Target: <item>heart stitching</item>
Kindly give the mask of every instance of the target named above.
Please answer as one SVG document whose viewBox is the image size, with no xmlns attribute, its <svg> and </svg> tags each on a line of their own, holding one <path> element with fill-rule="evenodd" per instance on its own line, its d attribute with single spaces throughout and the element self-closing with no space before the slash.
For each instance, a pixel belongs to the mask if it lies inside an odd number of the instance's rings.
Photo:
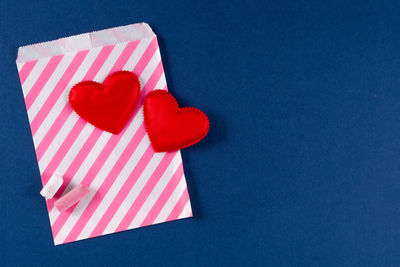
<svg viewBox="0 0 400 267">
<path fill-rule="evenodd" d="M 192 145 L 202 140 L 207 134 L 209 130 L 209 121 L 206 115 L 198 109 L 190 107 L 179 108 L 179 106 L 175 98 L 168 92 L 164 90 L 156 90 L 149 93 L 144 100 L 144 116 L 145 126 L 152 145 L 156 152 L 160 152 L 175 151 Z"/>
<path fill-rule="evenodd" d="M 140 83 L 137 77 L 134 73 L 127 71 L 117 71 L 106 78 L 102 84 L 94 81 L 83 81 L 73 86 L 70 91 L 68 97 L 69 102 L 73 110 L 82 118 L 94 126 L 110 133 L 117 134 L 122 130 L 134 111 L 140 94 Z"/>
</svg>

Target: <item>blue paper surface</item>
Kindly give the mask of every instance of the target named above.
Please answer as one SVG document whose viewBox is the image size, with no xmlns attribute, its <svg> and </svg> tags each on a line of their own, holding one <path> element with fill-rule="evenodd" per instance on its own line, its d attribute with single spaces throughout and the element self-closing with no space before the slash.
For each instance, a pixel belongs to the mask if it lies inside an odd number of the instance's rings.
<svg viewBox="0 0 400 267">
<path fill-rule="evenodd" d="M 399 1 L 264 1 L 82 1 L 31 1 L 0 0 L 0 154 L 0 266 L 400 266 L 400 30 Z M 210 133 L 204 141 L 182 152 L 186 176 L 195 218 L 177 221 L 54 247 L 44 200 L 39 195 L 41 184 L 34 149 L 15 62 L 17 47 L 76 34 L 143 21 L 148 22 L 157 33 L 169 88 L 181 104 L 200 108 L 210 117 L 211 126 Z"/>
</svg>

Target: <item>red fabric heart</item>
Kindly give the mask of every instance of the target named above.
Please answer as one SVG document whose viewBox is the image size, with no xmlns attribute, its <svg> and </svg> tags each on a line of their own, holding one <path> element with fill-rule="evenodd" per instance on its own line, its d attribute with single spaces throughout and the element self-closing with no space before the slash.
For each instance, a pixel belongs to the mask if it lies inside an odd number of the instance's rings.
<svg viewBox="0 0 400 267">
<path fill-rule="evenodd" d="M 176 100 L 171 94 L 163 90 L 155 90 L 148 94 L 144 101 L 144 118 L 146 129 L 153 147 L 156 152 L 160 152 L 175 151 L 192 145 L 198 142 L 207 135 L 209 128 L 209 121 L 206 115 L 201 111 L 192 107 L 179 108 Z"/>
<path fill-rule="evenodd" d="M 70 90 L 69 97 L 69 102 L 74 111 L 81 117 L 96 127 L 111 133 L 117 134 L 122 130 L 132 114 L 134 110 L 138 100 L 140 92 L 140 84 L 136 75 L 128 71 L 118 71 L 108 76 L 102 84 L 92 81 L 84 81 L 77 84 Z"/>
</svg>

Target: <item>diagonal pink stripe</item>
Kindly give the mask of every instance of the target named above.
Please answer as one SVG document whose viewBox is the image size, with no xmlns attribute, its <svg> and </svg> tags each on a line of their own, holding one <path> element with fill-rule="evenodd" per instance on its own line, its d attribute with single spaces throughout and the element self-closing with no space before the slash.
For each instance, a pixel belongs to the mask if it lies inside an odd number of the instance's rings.
<svg viewBox="0 0 400 267">
<path fill-rule="evenodd" d="M 149 88 L 153 88 L 155 87 L 163 72 L 162 63 L 160 61 L 146 85 L 144 87 L 141 93 L 141 99 L 150 91 Z M 150 146 L 140 160 L 141 164 L 137 164 L 140 166 L 136 166 L 131 175 L 135 174 L 137 178 L 139 177 L 145 166 L 151 158 L 145 155 L 149 155 L 150 151 L 154 151 Z M 125 198 L 124 193 L 119 193 L 117 197 L 112 202 L 111 206 L 116 208 L 108 208 L 106 212 L 109 213 L 115 213 L 120 204 Z M 104 225 L 99 227 L 106 227 L 109 221 L 112 217 L 112 215 L 108 216 L 103 215 L 102 220 Z M 86 226 L 84 225 L 76 236 L 77 237 L 82 229 Z M 130 181 L 136 181 L 132 179 L 134 178 L 129 178 Z M 140 172 L 137 168 L 143 168 Z M 138 105 L 137 110 L 139 109 L 140 105 Z M 144 126 L 143 122 L 141 126 Z M 124 192 L 127 194 L 128 192 Z"/>
<path fill-rule="evenodd" d="M 82 214 L 68 235 L 66 240 L 74 240 L 78 237 L 80 233 L 95 211 L 100 204 L 115 180 L 121 172 L 132 155 L 136 150 L 145 135 L 146 131 L 143 123 L 137 131 L 134 136 L 126 147 L 126 148 L 117 161 L 105 179 L 102 184 L 92 198 L 93 202 L 91 201 Z"/>
<path fill-rule="evenodd" d="M 127 128 L 125 128 L 121 134 L 112 136 L 107 143 L 85 176 L 81 182 L 81 184 L 88 186 L 92 183 L 102 166 L 108 158 L 111 153 L 125 132 Z M 53 237 L 56 237 L 58 233 L 68 218 L 70 214 L 66 212 L 64 212 L 59 215 L 55 221 L 52 226 Z M 68 209 L 71 211 L 75 210 L 76 205 Z"/>
<path fill-rule="evenodd" d="M 100 168 L 108 158 L 108 157 L 115 147 L 125 132 L 128 127 L 126 126 L 118 136 L 112 136 L 109 140 L 104 148 L 88 172 L 85 176 L 82 182 L 90 185 L 95 178 Z M 146 93 L 154 89 L 155 84 L 157 83 L 161 76 L 162 72 L 156 70 L 160 68 L 158 65 L 156 69 L 153 73 L 146 84 L 143 88 L 141 93 Z M 61 229 L 67 220 L 70 214 L 66 212 L 59 214 L 56 220 L 52 226 L 53 236 L 55 237 Z M 146 65 L 149 63 L 155 52 L 152 48 L 147 47 L 141 58 L 138 62 L 144 62 L 143 58 L 147 59 L 146 60 Z M 139 110 L 139 105 L 137 105 L 133 115 L 130 119 L 126 125 L 130 124 L 133 119 L 136 115 Z M 134 73 L 140 77 L 141 73 Z M 69 210 L 76 209 L 74 207 Z M 141 102 L 143 101 L 139 100 Z"/>
<path fill-rule="evenodd" d="M 103 65 L 105 61 L 108 57 L 115 45 L 110 45 L 112 46 L 107 46 L 103 48 L 99 56 L 92 65 L 91 68 L 82 80 L 93 80 L 100 69 Z M 130 56 L 134 51 L 138 45 L 139 41 L 134 42 L 129 42 L 117 60 L 109 73 L 113 72 L 117 69 L 121 69 L 126 63 Z M 66 113 L 60 113 L 59 115 L 60 119 L 55 121 L 54 125 L 62 125 L 72 112 L 72 110 L 67 102 L 63 110 Z M 41 158 L 41 156 L 50 144 L 58 132 L 57 127 L 54 131 L 48 131 L 49 137 L 43 146 L 44 147 L 39 149 L 39 153 L 37 153 Z"/>
<path fill-rule="evenodd" d="M 61 127 L 73 111 L 68 102 L 63 109 L 64 112 L 61 112 L 53 125 L 62 125 L 59 127 L 55 127 L 48 132 L 48 138 L 43 146 L 44 147 L 37 150 L 38 158 L 40 158 L 58 133 Z M 67 177 L 71 180 L 78 168 L 77 164 L 81 165 L 84 159 L 90 151 L 87 144 L 93 146 L 100 136 L 102 131 L 98 131 L 94 130 L 85 143 L 73 162 L 70 166 L 67 174 L 74 169 L 74 174 Z M 83 79 L 84 80 L 93 80 L 110 54 L 115 45 L 111 45 L 105 47 L 102 49 Z M 115 63 L 109 73 L 111 73 L 113 69 L 121 69 L 125 64 L 136 48 L 140 41 L 136 41 L 127 44 Z M 69 150 L 73 143 L 63 143 L 60 147 L 58 151 L 61 151 L 59 159 L 53 158 L 51 164 L 51 169 L 47 172 L 50 176 L 57 168 L 59 164 Z M 58 198 L 54 197 L 53 200 L 49 200 L 47 204 L 49 212 L 53 207 L 54 201 Z M 79 118 L 74 127 L 78 125 L 86 126 L 86 122 L 83 119 Z M 66 181 L 65 180 L 58 196 L 59 197 L 65 189 L 70 180 Z M 75 139 L 80 133 L 84 127 L 80 127 L 75 133 Z M 84 151 L 83 148 L 87 148 Z"/>
<path fill-rule="evenodd" d="M 50 144 L 51 144 L 55 137 L 62 127 L 69 116 L 69 111 L 72 112 L 72 108 L 68 105 L 66 105 L 60 113 L 57 118 L 52 125 L 36 149 L 36 152 L 37 160 L 40 161 L 45 152 Z"/>
<path fill-rule="evenodd" d="M 59 55 L 51 58 L 46 66 L 39 76 L 37 80 L 29 91 L 25 99 L 27 110 L 29 110 L 34 101 L 39 94 L 41 90 L 47 82 L 53 73 L 63 57 L 63 55 Z"/>
<path fill-rule="evenodd" d="M 133 54 L 137 47 L 140 42 L 140 40 L 136 40 L 138 41 L 129 42 L 126 46 L 123 52 L 114 65 L 111 70 L 110 73 L 121 70 L 125 65 L 129 59 L 132 54 Z"/>
<path fill-rule="evenodd" d="M 84 77 L 82 81 L 89 80 L 93 80 L 96 76 L 113 50 L 115 46 L 116 45 L 110 45 L 102 48 L 99 54 L 95 60 L 92 64 L 88 71 Z"/>
<path fill-rule="evenodd" d="M 123 132 L 116 136 L 112 136 L 109 140 L 104 148 L 91 167 L 88 172 L 85 176 L 81 183 L 89 186 L 95 178 L 97 174 L 101 167 L 108 158 L 111 153 L 127 129 L 127 127 L 123 128 Z M 53 237 L 56 237 L 58 233 L 64 225 L 70 214 L 66 212 L 62 212 L 58 217 L 52 226 Z M 161 75 L 153 75 L 158 73 L 155 71 L 145 86 L 144 86 L 142 91 L 147 92 L 151 91 L 147 88 L 155 88 L 153 87 L 148 87 L 147 84 L 151 84 L 152 85 L 158 83 L 153 81 L 159 79 Z M 140 109 L 138 105 L 135 111 L 134 110 L 134 115 L 130 119 L 130 121 L 126 124 L 129 125 Z M 75 209 L 76 205 L 68 209 L 72 211 Z"/>
<path fill-rule="evenodd" d="M 48 147 L 54 139 L 61 128 L 70 115 L 73 111 L 69 104 L 67 102 L 63 109 L 58 116 L 36 149 L 37 159 L 39 161 Z M 84 77 L 83 80 L 93 80 L 109 55 L 113 49 L 114 45 L 110 46 L 106 46 L 101 50 L 93 63 Z M 40 124 L 43 122 L 37 122 Z"/>
<path fill-rule="evenodd" d="M 53 198 L 47 201 L 48 212 L 49 210 L 49 213 L 54 206 L 54 203 L 63 193 L 83 162 L 103 132 L 101 129 L 94 128 L 91 134 L 76 156 L 71 164 L 66 171 L 63 176 L 63 180 L 64 180 L 63 184 Z"/>
<path fill-rule="evenodd" d="M 94 130 L 87 140 L 70 166 L 65 175 L 71 180 L 88 154 L 97 141 L 103 131 L 98 131 L 98 129 L 94 129 Z M 64 108 L 65 112 L 60 114 L 53 125 L 60 125 L 60 127 L 55 127 L 54 132 L 50 131 L 50 135 L 45 137 L 46 141 L 43 146 L 43 148 L 39 149 L 39 153 L 40 157 L 47 149 L 47 148 L 55 137 L 63 124 L 73 111 L 68 102 Z M 114 47 L 116 46 L 114 45 L 104 47 L 84 78 L 83 80 L 91 80 L 95 77 Z M 116 69 L 120 69 L 124 66 L 131 56 L 138 45 L 140 41 L 135 41 L 127 44 L 123 51 L 114 64 L 112 68 L 109 73 Z M 49 211 L 52 209 L 54 201 L 48 201 L 48 207 Z M 65 189 L 69 184 L 65 183 L 61 189 Z M 80 117 L 76 123 L 83 121 Z M 59 190 L 59 196 L 63 191 L 64 190 Z M 58 198 L 54 198 L 55 201 Z"/>
<path fill-rule="evenodd" d="M 79 168 L 97 141 L 100 137 L 103 132 L 103 131 L 97 128 L 94 128 L 94 129 L 89 137 L 82 147 L 78 154 L 77 155 L 74 159 L 74 160 L 68 168 L 64 175 L 67 177 L 74 177 Z"/>
<path fill-rule="evenodd" d="M 92 147 L 101 135 L 102 131 L 95 128 L 89 137 L 90 141 L 86 141 L 70 166 L 66 172 L 63 176 L 64 179 L 63 184 L 55 196 L 51 199 L 47 201 L 48 211 L 50 211 L 54 205 L 54 201 L 60 197 L 64 191 L 77 170 L 77 165 L 81 166 L 80 165 L 86 157 L 90 150 L 87 146 Z M 44 138 L 42 142 L 38 147 L 36 151 L 41 156 L 50 144 L 57 134 L 61 127 L 72 112 L 72 109 L 68 103 L 67 103 L 64 108 L 55 121 L 49 131 Z M 102 48 L 95 60 L 82 80 L 93 80 L 97 74 L 112 51 L 115 45 L 110 45 Z M 81 124 L 81 122 L 85 122 L 79 117 L 77 124 Z M 48 181 L 42 180 L 43 184 Z"/>
<path fill-rule="evenodd" d="M 31 124 L 32 135 L 34 135 L 45 118 L 57 100 L 65 89 L 71 79 L 75 74 L 81 64 L 85 58 L 89 51 L 89 50 L 78 51 L 70 64 L 67 68 L 63 75 L 54 88 L 44 103 L 35 117 L 32 121 Z"/>
<path fill-rule="evenodd" d="M 160 79 L 163 72 L 163 69 L 162 62 L 160 61 L 155 69 L 153 73 L 149 79 L 147 83 L 143 88 L 140 93 L 140 97 L 137 106 L 137 110 L 139 110 L 141 106 L 146 95 L 154 89 L 156 89 L 155 87 Z"/>
<path fill-rule="evenodd" d="M 140 74 L 141 74 L 156 51 L 158 46 L 157 39 L 158 38 L 154 37 L 144 53 L 144 55 L 137 63 L 132 71 L 133 72 L 136 74 Z M 138 75 L 139 78 L 140 75 Z"/>
<path fill-rule="evenodd" d="M 103 149 L 82 181 L 83 185 L 84 184 L 90 185 L 93 180 L 96 176 L 101 167 L 108 158 L 111 153 L 125 132 L 128 127 L 126 126 L 120 134 L 116 136 L 112 136 L 109 140 L 106 145 Z M 53 224 L 52 227 L 53 236 L 55 237 L 61 229 L 69 217 L 70 214 L 68 212 L 64 212 L 59 215 Z M 155 88 L 147 86 L 149 85 L 156 84 L 158 81 L 162 73 L 158 74 L 155 70 L 154 72 L 144 87 L 143 86 L 142 92 L 146 92 L 150 91 Z M 143 58 L 146 58 L 147 65 L 150 60 L 155 52 L 148 47 L 143 54 L 139 62 L 144 62 Z M 133 115 L 130 119 L 126 125 L 129 125 L 139 110 L 138 105 Z M 75 206 L 69 209 L 71 212 L 75 209 Z M 140 77 L 141 73 L 134 73 Z M 158 80 L 156 82 L 152 81 L 154 79 Z M 146 88 L 151 88 L 150 90 Z"/>
<path fill-rule="evenodd" d="M 34 60 L 32 61 L 26 62 L 23 66 L 19 72 L 20 80 L 22 86 L 23 84 L 29 75 L 36 64 L 38 60 Z"/>
<path fill-rule="evenodd" d="M 189 200 L 189 196 L 188 194 L 187 187 L 182 194 L 182 195 L 178 201 L 168 217 L 167 217 L 166 221 L 176 220 L 182 212 L 182 211 Z"/>
<path fill-rule="evenodd" d="M 51 128 L 43 139 L 41 143 L 36 150 L 38 160 L 40 160 L 44 153 L 55 137 L 59 131 L 62 126 L 68 118 L 73 111 L 67 103 L 66 105 L 53 124 Z M 98 72 L 111 52 L 115 45 L 111 45 L 103 48 L 93 64 L 83 79 L 84 80 L 92 80 Z M 141 40 L 139 40 L 132 42 L 128 43 L 120 57 L 116 61 L 110 72 L 111 73 L 122 68 L 126 63 L 129 59 L 129 58 L 137 47 Z"/>
<path fill-rule="evenodd" d="M 59 129 L 57 131 L 57 125 L 63 124 L 68 117 L 69 117 L 72 112 L 72 109 L 67 102 L 63 110 L 65 112 L 59 114 L 60 120 L 52 125 L 56 125 L 54 131 L 49 131 L 48 133 L 49 137 L 42 147 L 37 150 L 37 156 L 39 160 L 47 149 L 50 144 L 58 133 Z M 89 69 L 88 73 L 85 76 L 83 80 L 93 80 L 115 45 L 111 45 L 113 46 L 108 46 L 104 53 L 101 53 L 100 57 L 97 57 L 95 61 L 92 65 L 93 69 Z M 110 73 L 114 69 L 121 69 L 126 63 L 130 56 L 134 51 L 138 45 L 139 41 L 133 42 L 127 44 L 123 51 L 117 60 L 114 64 Z M 83 121 L 80 117 L 76 123 L 77 124 Z M 84 129 L 82 127 L 78 134 Z M 67 153 L 70 147 L 70 146 L 66 150 Z"/>
<path fill-rule="evenodd" d="M 122 231 L 128 229 L 128 228 L 132 221 L 134 219 L 148 197 L 166 170 L 168 166 L 171 162 L 177 152 L 167 152 L 161 161 L 152 175 L 146 183 L 144 187 L 141 191 L 128 211 L 118 226 L 116 231 Z"/>
<path fill-rule="evenodd" d="M 48 165 L 45 169 L 42 174 L 42 184 L 46 184 L 62 160 L 69 149 L 75 141 L 78 136 L 86 124 L 86 121 L 82 120 L 78 120 L 66 137 L 53 157 Z"/>
<path fill-rule="evenodd" d="M 89 204 L 86 208 L 84 212 L 78 220 L 78 221 L 73 228 L 68 236 L 65 242 L 71 242 L 67 240 L 74 240 L 78 237 L 80 233 L 87 223 L 97 207 L 101 202 L 102 199 L 96 199 L 97 203 L 92 201 Z M 160 61 L 147 83 L 144 87 L 142 91 L 143 95 L 144 95 L 149 92 L 148 88 L 154 88 L 158 82 L 163 72 L 162 65 L 161 61 Z M 139 109 L 140 106 L 137 106 L 135 111 L 135 115 Z M 141 127 L 145 128 L 144 127 L 144 124 L 142 121 Z M 111 211 L 116 213 L 116 210 Z M 87 209 L 89 211 L 86 213 Z M 56 222 L 59 219 L 57 218 Z M 54 234 L 54 229 L 53 232 Z"/>
<path fill-rule="evenodd" d="M 154 154 L 154 148 L 150 145 L 145 152 L 135 167 L 132 171 L 130 175 L 123 185 L 118 193 L 103 215 L 93 231 L 90 235 L 90 237 L 101 235 L 104 230 L 113 217 L 116 212 L 129 193 L 131 188 L 132 188 L 141 175 L 145 168 L 148 164 L 152 158 Z"/>
<path fill-rule="evenodd" d="M 161 194 L 156 201 L 147 215 L 143 221 L 140 226 L 145 226 L 153 224 L 155 220 L 158 216 L 160 212 L 167 202 L 179 183 L 182 178 L 183 180 L 183 167 L 182 162 L 181 162 L 174 174 Z"/>
<path fill-rule="evenodd" d="M 57 193 L 52 199 L 47 201 L 48 212 L 54 207 L 54 202 L 62 195 L 78 169 L 101 135 L 102 131 L 95 128 L 78 153 L 64 175 L 64 183 Z M 84 77 L 83 80 L 93 80 L 103 65 L 115 46 L 114 44 L 109 46 L 104 46 Z M 55 127 L 49 131 L 44 140 L 46 140 L 42 150 L 40 150 L 41 156 L 58 133 L 59 129 L 70 115 L 73 111 L 69 104 L 67 103 L 53 125 L 60 125 L 60 127 Z M 140 41 L 128 43 L 119 57 L 113 66 L 113 69 L 118 68 L 122 68 L 126 63 L 130 56 L 134 51 Z M 87 124 L 83 119 L 79 118 L 74 127 L 83 123 Z M 67 153 L 72 144 L 64 144 L 68 147 L 63 148 L 63 152 Z M 57 161 L 52 169 L 56 170 L 60 162 Z M 78 134 L 84 129 L 81 128 Z M 61 157 L 64 158 L 65 154 Z"/>
</svg>

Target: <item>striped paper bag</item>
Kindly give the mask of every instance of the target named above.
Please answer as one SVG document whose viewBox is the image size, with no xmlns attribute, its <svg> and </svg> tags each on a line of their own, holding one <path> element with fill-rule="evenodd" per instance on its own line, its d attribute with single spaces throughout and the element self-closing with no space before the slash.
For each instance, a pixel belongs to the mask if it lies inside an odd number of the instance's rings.
<svg viewBox="0 0 400 267">
<path fill-rule="evenodd" d="M 53 173 L 61 174 L 64 179 L 64 184 L 53 199 L 47 200 L 47 207 L 54 241 L 56 245 L 149 225 L 192 216 L 192 212 L 185 179 L 180 152 L 155 153 L 151 145 L 144 126 L 142 106 L 143 98 L 146 94 L 155 89 L 167 89 L 166 81 L 156 36 L 147 23 L 141 23 L 63 38 L 57 40 L 20 47 L 18 51 L 17 64 L 43 186 L 47 183 Z M 86 80 L 101 82 L 110 74 L 120 70 L 129 70 L 137 75 L 142 86 L 140 98 L 136 109 L 121 133 L 114 135 L 92 126 L 73 112 L 67 98 L 69 91 L 74 84 Z M 90 188 L 91 194 L 69 209 L 61 213 L 53 206 L 55 201 L 80 183 Z"/>
</svg>

